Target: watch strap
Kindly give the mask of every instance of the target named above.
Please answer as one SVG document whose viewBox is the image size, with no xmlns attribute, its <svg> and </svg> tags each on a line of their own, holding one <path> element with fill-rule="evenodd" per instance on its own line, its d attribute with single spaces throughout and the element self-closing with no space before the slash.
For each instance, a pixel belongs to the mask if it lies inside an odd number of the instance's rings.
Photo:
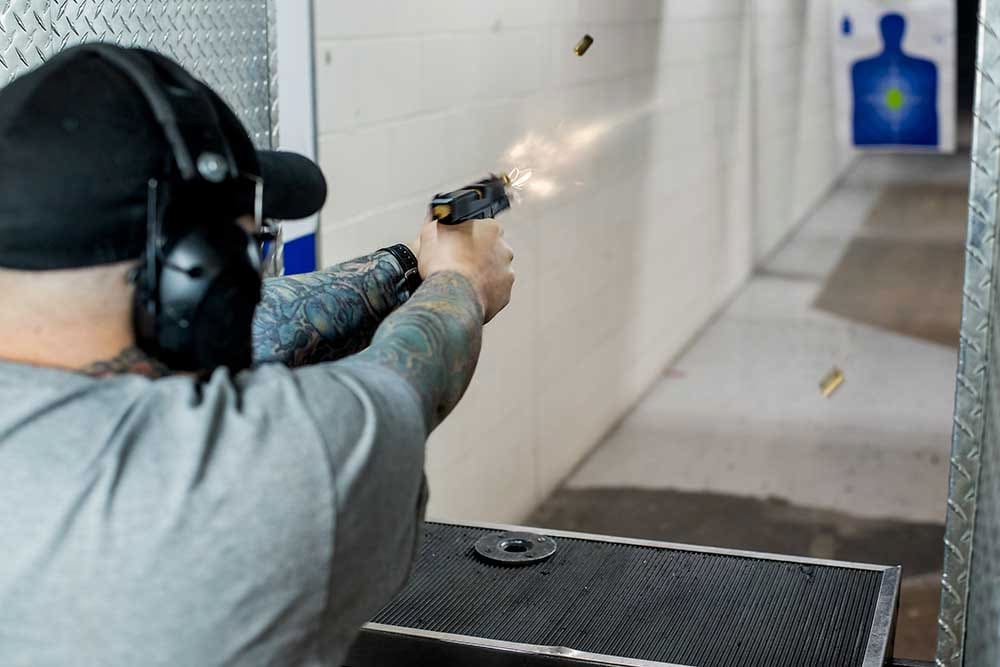
<svg viewBox="0 0 1000 667">
<path fill-rule="evenodd" d="M 407 292 L 406 298 L 413 294 L 423 281 L 419 273 L 418 259 L 406 244 L 396 244 L 395 245 L 383 248 L 379 251 L 389 253 L 397 260 L 404 274 L 397 285 Z"/>
</svg>

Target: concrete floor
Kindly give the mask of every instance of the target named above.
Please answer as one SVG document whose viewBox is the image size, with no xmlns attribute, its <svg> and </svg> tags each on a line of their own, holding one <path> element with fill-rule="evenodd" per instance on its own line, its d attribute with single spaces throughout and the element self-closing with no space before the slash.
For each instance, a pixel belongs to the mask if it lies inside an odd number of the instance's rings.
<svg viewBox="0 0 1000 667">
<path fill-rule="evenodd" d="M 954 274 L 961 275 L 961 253 L 954 255 L 955 243 L 961 244 L 964 224 L 947 205 L 909 205 L 907 192 L 941 189 L 943 200 L 966 186 L 969 169 L 968 156 L 867 156 L 859 160 L 841 184 L 773 257 L 766 261 L 739 296 L 709 325 L 629 416 L 538 511 L 529 524 L 725 546 L 904 565 L 905 578 L 896 657 L 932 658 L 947 485 L 956 354 L 949 331 L 958 328 Z M 821 396 L 817 383 L 834 366 L 843 369 L 847 381 L 828 399 Z M 931 274 L 926 264 L 945 265 L 948 281 Z M 912 252 L 899 250 L 914 242 L 926 243 Z"/>
</svg>

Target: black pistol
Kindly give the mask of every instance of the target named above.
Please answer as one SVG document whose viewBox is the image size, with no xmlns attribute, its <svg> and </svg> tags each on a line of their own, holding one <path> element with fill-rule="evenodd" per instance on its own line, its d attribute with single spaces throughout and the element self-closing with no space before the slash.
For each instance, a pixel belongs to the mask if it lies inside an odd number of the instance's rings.
<svg viewBox="0 0 1000 667">
<path fill-rule="evenodd" d="M 507 189 L 511 182 L 507 175 L 490 175 L 489 177 L 460 189 L 448 193 L 438 194 L 433 198 L 430 207 L 432 219 L 442 224 L 453 225 L 471 220 L 492 218 L 511 207 Z"/>
</svg>

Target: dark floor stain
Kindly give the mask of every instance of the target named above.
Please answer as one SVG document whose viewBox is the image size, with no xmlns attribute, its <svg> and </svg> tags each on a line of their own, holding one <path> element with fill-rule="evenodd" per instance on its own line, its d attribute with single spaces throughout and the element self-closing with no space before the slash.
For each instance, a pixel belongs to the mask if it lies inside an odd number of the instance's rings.
<svg viewBox="0 0 1000 667">
<path fill-rule="evenodd" d="M 777 499 L 764 500 L 709 493 L 691 493 L 667 490 L 597 488 L 593 489 L 561 489 L 540 506 L 529 520 L 530 525 L 704 545 L 903 566 L 907 576 L 939 571 L 942 566 L 943 525 L 859 518 L 836 512 L 798 507 Z"/>
<path fill-rule="evenodd" d="M 527 521 L 527 525 L 599 534 L 879 564 L 902 565 L 904 575 L 896 643 L 896 656 L 926 660 L 933 658 L 939 590 L 938 579 L 943 557 L 943 525 L 859 518 L 836 512 L 799 507 L 778 499 L 755 499 L 720 494 L 683 492 L 661 489 L 605 488 L 563 489 L 550 496 Z"/>
<path fill-rule="evenodd" d="M 847 251 L 815 302 L 816 307 L 839 316 L 913 337 L 957 347 L 960 326 L 965 247 L 959 243 L 902 242 L 898 240 L 856 238 L 850 242 Z M 923 278 L 915 279 L 914 267 L 920 267 Z"/>
<path fill-rule="evenodd" d="M 895 641 L 895 652 L 897 656 L 930 660 L 934 658 L 936 646 L 937 619 L 940 600 L 940 572 L 914 577 L 904 576 L 902 583 Z"/>
<path fill-rule="evenodd" d="M 967 188 L 959 186 L 897 185 L 885 188 L 862 229 L 853 239 L 815 302 L 816 307 L 843 317 L 925 340 L 957 346 L 961 314 L 967 209 Z"/>
</svg>

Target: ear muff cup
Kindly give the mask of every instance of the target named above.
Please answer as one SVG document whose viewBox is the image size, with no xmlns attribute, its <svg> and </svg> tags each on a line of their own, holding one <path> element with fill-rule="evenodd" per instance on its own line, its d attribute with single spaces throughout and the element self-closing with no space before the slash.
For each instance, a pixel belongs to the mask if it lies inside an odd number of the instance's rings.
<svg viewBox="0 0 1000 667">
<path fill-rule="evenodd" d="M 260 276 L 249 269 L 245 271 L 231 271 L 217 278 L 210 287 L 198 312 L 196 322 L 207 322 L 209 326 L 195 326 L 191 334 L 195 367 L 200 370 L 221 366 L 238 371 L 252 366 L 252 321 L 259 299 Z M 257 292 L 251 292 L 247 286 L 254 283 L 258 285 Z"/>
<path fill-rule="evenodd" d="M 261 290 L 260 260 L 251 237 L 235 223 L 235 217 L 248 212 L 240 193 L 241 169 L 219 115 L 218 98 L 179 65 L 150 51 L 120 49 L 103 43 L 79 47 L 100 57 L 134 82 L 162 130 L 171 154 L 164 177 L 148 181 L 146 252 L 137 273 L 133 322 L 138 347 L 173 370 L 202 372 L 224 365 L 236 371 L 251 366 L 251 323 Z"/>
<path fill-rule="evenodd" d="M 251 330 L 253 316 L 260 299 L 261 281 L 259 272 L 248 249 L 254 245 L 248 234 L 234 223 L 216 222 L 200 225 L 182 234 L 164 248 L 156 298 L 160 308 L 153 319 L 153 326 L 143 326 L 142 297 L 137 293 L 136 318 L 141 348 L 173 369 L 183 371 L 203 371 L 222 366 L 237 370 L 249 367 L 252 361 Z"/>
</svg>

